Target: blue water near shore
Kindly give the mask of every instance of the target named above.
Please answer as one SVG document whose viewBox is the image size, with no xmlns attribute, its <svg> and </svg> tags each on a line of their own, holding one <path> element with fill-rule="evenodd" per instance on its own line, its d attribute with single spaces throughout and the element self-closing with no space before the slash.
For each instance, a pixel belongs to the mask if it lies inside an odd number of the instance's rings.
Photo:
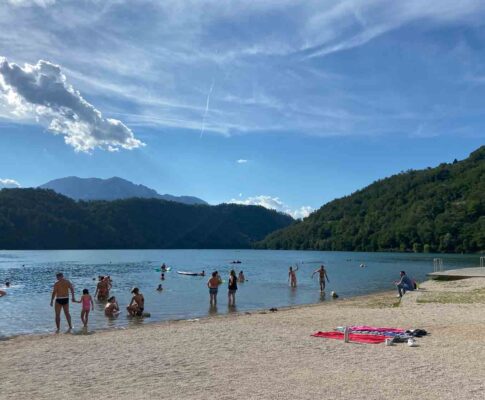
<svg viewBox="0 0 485 400">
<path fill-rule="evenodd" d="M 329 291 L 336 291 L 342 298 L 393 289 L 392 281 L 398 278 L 401 268 L 418 281 L 424 281 L 426 273 L 433 271 L 433 257 L 442 257 L 446 269 L 477 266 L 480 258 L 476 255 L 449 255 L 382 253 L 358 253 L 336 252 L 234 250 L 75 250 L 69 251 L 0 251 L 0 288 L 7 291 L 8 295 L 0 298 L 0 339 L 22 334 L 54 332 L 53 309 L 48 305 L 56 271 L 62 271 L 75 286 L 77 299 L 81 295 L 82 289 L 87 287 L 94 296 L 96 281 L 92 279 L 100 275 L 110 275 L 114 281 L 111 294 L 116 296 L 123 311 L 116 320 L 107 318 L 103 314 L 104 304 L 95 301 L 95 309 L 90 315 L 90 330 L 113 328 L 122 328 L 132 325 L 166 320 L 199 318 L 214 314 L 223 314 L 234 311 L 245 311 L 330 301 Z M 176 271 L 205 271 L 209 273 L 217 269 L 226 281 L 229 271 L 234 267 L 236 271 L 243 270 L 248 281 L 238 287 L 235 310 L 228 309 L 226 284 L 220 287 L 218 310 L 211 310 L 208 301 L 207 278 L 177 275 Z M 145 310 L 151 314 L 150 318 L 140 319 L 127 317 L 124 307 L 130 302 L 130 289 L 136 286 L 140 288 L 146 299 Z M 317 277 L 311 278 L 311 274 L 323 262 L 327 267 L 330 282 L 327 286 L 327 297 L 320 295 Z M 298 287 L 292 290 L 288 285 L 288 266 L 298 264 L 300 269 L 297 273 Z M 80 330 L 80 304 L 73 304 L 70 308 L 76 332 Z M 166 281 L 160 282 L 160 273 L 156 271 L 162 261 L 172 268 L 166 275 Z M 13 283 L 7 290 L 2 283 L 7 280 Z M 155 290 L 159 283 L 163 283 L 163 293 Z M 241 264 L 231 264 L 231 260 L 240 260 Z M 67 327 L 62 318 L 62 329 Z M 363 262 L 367 268 L 358 267 Z"/>
</svg>

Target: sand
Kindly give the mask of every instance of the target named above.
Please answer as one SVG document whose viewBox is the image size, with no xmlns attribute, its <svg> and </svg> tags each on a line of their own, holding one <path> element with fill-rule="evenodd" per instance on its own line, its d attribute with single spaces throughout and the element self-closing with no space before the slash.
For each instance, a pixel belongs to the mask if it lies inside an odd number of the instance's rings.
<svg viewBox="0 0 485 400">
<path fill-rule="evenodd" d="M 188 321 L 153 324 L 131 329 L 99 332 L 89 335 L 60 334 L 56 335 L 20 337 L 0 343 L 0 399 L 288 399 L 485 399 L 485 312 L 481 294 L 485 293 L 485 278 L 451 282 L 427 282 L 420 291 L 407 294 L 400 304 L 394 292 L 345 300 L 331 301 L 316 305 L 263 313 L 239 314 Z M 413 348 L 400 344 L 393 346 L 360 344 L 310 337 L 311 333 L 320 330 L 332 330 L 335 326 L 360 324 L 426 329 L 432 335 L 418 340 L 419 347 Z M 421 301 L 436 301 L 436 293 L 467 294 L 466 301 L 448 304 Z"/>
</svg>

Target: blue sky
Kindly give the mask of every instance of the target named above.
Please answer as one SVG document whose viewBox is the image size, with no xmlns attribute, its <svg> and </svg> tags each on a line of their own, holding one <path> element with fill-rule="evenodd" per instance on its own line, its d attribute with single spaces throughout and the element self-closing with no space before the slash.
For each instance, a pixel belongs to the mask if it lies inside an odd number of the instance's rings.
<svg viewBox="0 0 485 400">
<path fill-rule="evenodd" d="M 484 143 L 485 51 L 485 2 L 467 0 L 403 1 L 280 1 L 86 0 L 7 0 L 0 4 L 0 104 L 0 186 L 34 186 L 62 176 L 103 177 L 119 176 L 151 187 L 162 193 L 195 195 L 213 203 L 232 201 L 269 206 L 299 216 L 337 197 L 344 196 L 378 179 L 408 169 L 417 169 L 464 157 Z"/>
</svg>

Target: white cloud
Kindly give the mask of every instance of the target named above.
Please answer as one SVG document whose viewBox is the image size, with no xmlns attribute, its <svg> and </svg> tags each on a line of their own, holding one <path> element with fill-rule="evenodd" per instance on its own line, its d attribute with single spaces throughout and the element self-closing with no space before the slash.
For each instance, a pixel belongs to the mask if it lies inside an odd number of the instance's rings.
<svg viewBox="0 0 485 400">
<path fill-rule="evenodd" d="M 24 68 L 14 63 L 10 63 L 4 58 L 0 58 L 0 112 L 3 108 L 2 116 L 18 120 L 34 120 L 47 126 L 52 133 L 64 135 L 65 142 L 76 150 L 85 152 L 98 148 L 115 151 L 120 148 L 132 149 L 145 145 L 135 138 L 133 132 L 119 120 L 103 117 L 100 111 L 90 104 L 67 81 L 59 66 L 53 64 L 47 61 L 40 60 L 36 65 L 25 64 Z"/>
<path fill-rule="evenodd" d="M 12 179 L 1 179 L 0 177 L 0 189 L 3 188 L 19 188 L 20 186 L 20 184 L 16 181 Z"/>
<path fill-rule="evenodd" d="M 53 4 L 57 1 L 55 0 L 7 0 L 11 5 L 18 6 L 36 6 L 45 7 Z"/>
<path fill-rule="evenodd" d="M 236 162 L 239 164 L 243 164 L 248 162 L 248 160 L 244 159 L 238 159 Z"/>
<path fill-rule="evenodd" d="M 292 209 L 277 197 L 273 197 L 265 195 L 258 195 L 260 196 L 249 197 L 245 200 L 235 199 L 231 199 L 229 203 L 245 205 L 256 205 L 281 212 L 291 215 L 294 219 L 301 219 L 307 217 L 313 210 L 313 208 L 309 206 L 303 206 L 297 209 Z"/>
</svg>

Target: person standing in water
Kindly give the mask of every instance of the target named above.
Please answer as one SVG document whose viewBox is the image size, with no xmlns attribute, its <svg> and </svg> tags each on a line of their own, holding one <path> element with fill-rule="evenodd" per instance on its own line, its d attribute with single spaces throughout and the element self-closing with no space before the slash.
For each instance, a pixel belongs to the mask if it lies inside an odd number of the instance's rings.
<svg viewBox="0 0 485 400">
<path fill-rule="evenodd" d="M 228 284 L 228 306 L 236 307 L 235 306 L 235 295 L 238 288 L 237 287 L 237 278 L 236 274 L 234 270 L 231 270 L 230 273 Z"/>
<path fill-rule="evenodd" d="M 298 265 L 294 270 L 292 266 L 289 267 L 288 280 L 291 288 L 296 288 L 297 284 L 296 271 L 298 271 Z"/>
<path fill-rule="evenodd" d="M 81 315 L 81 320 L 83 323 L 84 327 L 87 327 L 89 314 L 90 310 L 94 311 L 94 305 L 92 296 L 89 294 L 89 290 L 87 289 L 83 289 L 83 294 L 78 302 L 79 304 L 80 302 L 82 306 Z"/>
<path fill-rule="evenodd" d="M 319 275 L 320 292 L 324 292 L 325 288 L 325 278 L 329 283 L 329 279 L 325 268 L 323 264 L 322 264 L 319 269 L 315 270 L 312 275 L 312 279 L 317 272 Z"/>
<path fill-rule="evenodd" d="M 97 297 L 98 301 L 103 301 L 108 299 L 109 295 L 110 285 L 109 281 L 107 277 L 100 276 L 100 279 L 97 285 L 95 293 L 95 297 Z"/>
<path fill-rule="evenodd" d="M 208 281 L 207 286 L 209 288 L 210 300 L 210 305 L 215 307 L 217 305 L 217 301 L 218 287 L 220 283 L 220 279 L 216 270 L 215 272 L 213 272 L 211 277 Z"/>
<path fill-rule="evenodd" d="M 73 329 L 72 328 L 71 317 L 69 311 L 69 292 L 71 292 L 71 298 L 74 303 L 76 301 L 74 295 L 74 290 L 73 286 L 70 281 L 64 278 L 63 273 L 60 272 L 56 274 L 57 281 L 54 285 L 51 298 L 50 306 L 52 307 L 55 299 L 55 320 L 58 333 L 60 329 L 60 317 L 61 309 L 63 310 L 67 321 L 69 326 L 69 330 Z"/>
</svg>

